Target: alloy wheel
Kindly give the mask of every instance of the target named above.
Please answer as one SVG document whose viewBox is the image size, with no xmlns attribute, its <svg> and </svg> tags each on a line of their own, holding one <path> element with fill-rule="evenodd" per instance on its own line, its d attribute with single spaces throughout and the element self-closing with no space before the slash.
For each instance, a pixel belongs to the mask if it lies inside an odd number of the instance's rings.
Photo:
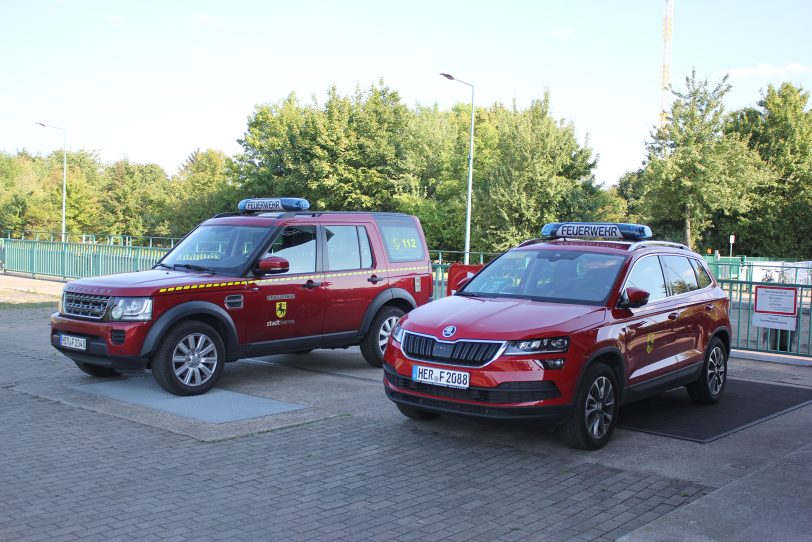
<svg viewBox="0 0 812 542">
<path fill-rule="evenodd" d="M 613 386 L 610 380 L 604 376 L 600 376 L 592 384 L 586 399 L 585 414 L 585 418 L 587 429 L 592 438 L 599 439 L 603 437 L 609 429 L 614 415 L 614 408 L 615 402 Z"/>
<path fill-rule="evenodd" d="M 173 351 L 172 360 L 172 367 L 178 380 L 186 386 L 200 386 L 209 380 L 213 375 L 218 362 L 218 356 L 215 344 L 211 338 L 201 333 L 193 333 L 180 340 Z"/>
<path fill-rule="evenodd" d="M 400 318 L 396 316 L 391 316 L 383 321 L 380 327 L 378 335 L 378 343 L 381 353 L 383 353 L 385 349 L 390 335 Z"/>
<path fill-rule="evenodd" d="M 708 388 L 712 395 L 716 395 L 720 393 L 725 381 L 725 355 L 721 348 L 717 346 L 711 351 L 708 362 L 707 369 L 707 378 Z"/>
</svg>

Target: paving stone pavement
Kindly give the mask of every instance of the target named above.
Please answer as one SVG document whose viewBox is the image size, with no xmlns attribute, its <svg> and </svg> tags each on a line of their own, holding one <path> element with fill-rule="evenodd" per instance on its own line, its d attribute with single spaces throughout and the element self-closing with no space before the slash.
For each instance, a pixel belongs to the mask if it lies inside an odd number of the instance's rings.
<svg viewBox="0 0 812 542">
<path fill-rule="evenodd" d="M 573 460 L 571 455 L 532 452 L 493 442 L 449 436 L 408 422 L 394 426 L 358 416 L 339 416 L 289 428 L 216 442 L 206 442 L 145 424 L 16 391 L 14 387 L 22 381 L 63 378 L 76 371 L 55 362 L 56 353 L 47 345 L 47 309 L 10 309 L 0 315 L 0 540 L 265 540 L 296 541 L 325 540 L 484 540 L 612 540 L 714 490 L 707 486 L 647 472 Z"/>
</svg>

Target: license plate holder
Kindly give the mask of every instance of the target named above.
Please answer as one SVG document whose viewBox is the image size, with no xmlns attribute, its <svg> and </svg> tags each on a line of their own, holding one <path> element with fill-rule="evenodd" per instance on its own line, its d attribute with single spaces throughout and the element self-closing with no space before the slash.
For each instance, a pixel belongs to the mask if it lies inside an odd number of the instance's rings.
<svg viewBox="0 0 812 542">
<path fill-rule="evenodd" d="M 470 382 L 470 373 L 467 372 L 414 365 L 412 369 L 412 380 L 417 382 L 460 389 L 465 389 L 469 388 Z"/>
<path fill-rule="evenodd" d="M 87 339 L 83 337 L 78 337 L 69 335 L 59 334 L 59 342 L 62 347 L 74 350 L 85 351 L 87 350 Z"/>
</svg>

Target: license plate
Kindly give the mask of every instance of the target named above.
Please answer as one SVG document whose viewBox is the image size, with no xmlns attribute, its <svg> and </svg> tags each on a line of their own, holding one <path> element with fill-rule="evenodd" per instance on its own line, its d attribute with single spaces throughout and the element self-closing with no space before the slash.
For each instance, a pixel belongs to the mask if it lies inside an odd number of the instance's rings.
<svg viewBox="0 0 812 542">
<path fill-rule="evenodd" d="M 87 350 L 87 339 L 85 338 L 69 336 L 70 335 L 60 335 L 60 345 L 66 348 L 78 350 Z"/>
<path fill-rule="evenodd" d="M 419 366 L 413 366 L 412 375 L 412 380 L 418 382 L 463 389 L 467 389 L 469 385 L 470 374 L 466 372 Z"/>
</svg>

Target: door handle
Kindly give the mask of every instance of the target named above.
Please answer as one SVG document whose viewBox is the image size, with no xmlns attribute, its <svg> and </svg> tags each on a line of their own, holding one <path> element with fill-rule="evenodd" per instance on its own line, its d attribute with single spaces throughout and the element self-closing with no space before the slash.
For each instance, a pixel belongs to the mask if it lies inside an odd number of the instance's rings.
<svg viewBox="0 0 812 542">
<path fill-rule="evenodd" d="M 321 282 L 317 282 L 312 280 L 308 280 L 303 286 L 305 288 L 309 290 L 311 290 L 321 285 Z"/>
<path fill-rule="evenodd" d="M 373 275 L 367 279 L 369 283 L 376 284 L 384 280 L 384 278 L 380 277 L 375 276 L 377 275 Z"/>
<path fill-rule="evenodd" d="M 669 320 L 675 320 L 679 317 L 679 313 L 677 312 L 673 312 L 669 314 L 667 316 Z"/>
</svg>

